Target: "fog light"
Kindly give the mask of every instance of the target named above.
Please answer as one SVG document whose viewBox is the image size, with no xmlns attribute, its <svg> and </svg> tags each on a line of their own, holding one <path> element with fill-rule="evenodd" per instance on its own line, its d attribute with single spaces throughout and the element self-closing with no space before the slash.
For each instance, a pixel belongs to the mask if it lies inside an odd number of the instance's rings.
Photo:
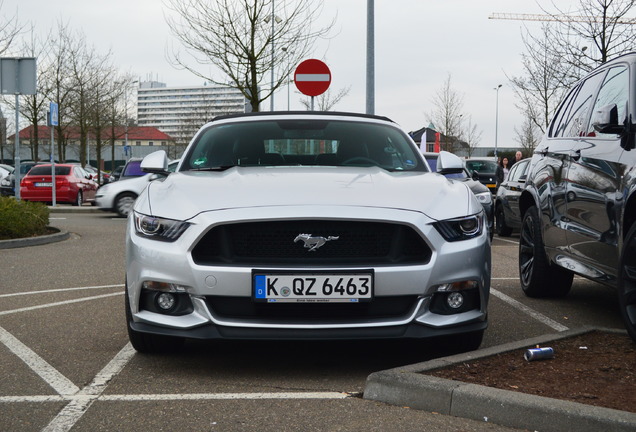
<svg viewBox="0 0 636 432">
<path fill-rule="evenodd" d="M 159 308 L 164 311 L 168 311 L 174 308 L 176 303 L 176 299 L 174 295 L 170 293 L 160 293 L 156 298 L 156 303 Z"/>
<path fill-rule="evenodd" d="M 447 305 L 453 309 L 457 309 L 461 308 L 464 302 L 464 297 L 462 293 L 460 292 L 452 292 L 447 295 L 446 299 Z"/>
</svg>

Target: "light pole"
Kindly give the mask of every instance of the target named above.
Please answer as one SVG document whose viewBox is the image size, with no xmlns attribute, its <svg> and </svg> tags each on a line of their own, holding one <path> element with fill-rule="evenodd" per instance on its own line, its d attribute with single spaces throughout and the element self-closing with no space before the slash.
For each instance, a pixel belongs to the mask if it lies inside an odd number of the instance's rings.
<svg viewBox="0 0 636 432">
<path fill-rule="evenodd" d="M 499 90 L 502 86 L 502 84 L 500 84 L 495 88 L 496 92 L 496 116 L 495 137 L 495 146 L 494 155 L 496 159 L 498 155 L 498 94 Z"/>
<path fill-rule="evenodd" d="M 272 0 L 272 4 L 271 17 L 266 17 L 265 20 L 266 24 L 271 18 L 271 88 L 270 111 L 274 111 L 274 88 L 275 72 L 274 68 L 275 58 L 275 23 L 283 22 L 281 18 L 275 15 L 275 4 L 274 0 Z"/>
</svg>

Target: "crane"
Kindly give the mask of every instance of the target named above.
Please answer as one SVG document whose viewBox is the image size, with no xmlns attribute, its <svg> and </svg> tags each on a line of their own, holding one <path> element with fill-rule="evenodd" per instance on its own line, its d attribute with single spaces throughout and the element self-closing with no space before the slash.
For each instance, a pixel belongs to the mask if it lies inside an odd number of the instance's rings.
<svg viewBox="0 0 636 432">
<path fill-rule="evenodd" d="M 503 13 L 492 13 L 487 19 L 515 20 L 534 21 L 545 21 L 568 22 L 596 22 L 600 23 L 603 22 L 603 17 L 597 17 L 597 18 L 586 16 L 580 16 L 560 14 L 556 15 L 540 14 Z M 621 18 L 614 21 L 615 23 L 624 24 L 636 24 L 636 18 Z"/>
</svg>

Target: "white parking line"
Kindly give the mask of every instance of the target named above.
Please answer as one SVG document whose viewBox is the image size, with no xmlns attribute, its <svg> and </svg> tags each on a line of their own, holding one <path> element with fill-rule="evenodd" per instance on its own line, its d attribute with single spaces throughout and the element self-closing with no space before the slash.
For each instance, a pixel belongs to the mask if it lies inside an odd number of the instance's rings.
<svg viewBox="0 0 636 432">
<path fill-rule="evenodd" d="M 500 238 L 497 239 L 500 241 L 505 242 L 517 245 L 519 244 L 519 241 L 512 240 Z"/>
<path fill-rule="evenodd" d="M 78 392 L 79 388 L 33 351 L 0 326 L 0 341 L 47 383 L 60 395 L 72 395 Z"/>
<path fill-rule="evenodd" d="M 20 292 L 16 293 L 4 294 L 0 295 L 0 298 L 9 297 L 38 294 L 60 292 L 84 290 L 102 289 L 109 288 L 124 287 L 124 284 L 117 284 L 113 285 L 109 285 L 95 286 L 83 287 L 65 288 L 45 290 L 38 291 Z"/>
<path fill-rule="evenodd" d="M 62 432 L 69 431 L 90 407 L 95 400 L 101 395 L 112 378 L 118 374 L 125 366 L 135 353 L 135 351 L 129 342 L 95 377 L 91 383 L 78 392 L 71 402 L 64 407 L 58 414 L 42 431 L 45 432 Z"/>
<path fill-rule="evenodd" d="M 115 296 L 120 296 L 124 294 L 123 292 L 116 292 L 118 293 L 113 293 L 96 296 L 64 301 L 46 304 L 34 306 L 5 311 L 0 312 L 0 316 L 13 314 L 16 313 L 30 311 L 45 308 L 70 304 L 87 301 L 103 298 Z"/>
<path fill-rule="evenodd" d="M 499 291 L 495 289 L 491 288 L 490 293 L 512 306 L 518 309 L 551 328 L 555 330 L 560 332 L 564 331 L 569 330 L 569 328 L 553 320 L 518 301 Z"/>
<path fill-rule="evenodd" d="M 269 399 L 344 399 L 352 396 L 350 393 L 333 392 L 296 392 L 290 393 L 286 392 L 278 393 L 270 392 L 268 393 L 227 393 L 195 394 L 147 394 L 125 395 L 106 395 L 100 398 L 100 400 L 107 401 L 172 401 L 195 400 L 246 400 Z"/>
</svg>

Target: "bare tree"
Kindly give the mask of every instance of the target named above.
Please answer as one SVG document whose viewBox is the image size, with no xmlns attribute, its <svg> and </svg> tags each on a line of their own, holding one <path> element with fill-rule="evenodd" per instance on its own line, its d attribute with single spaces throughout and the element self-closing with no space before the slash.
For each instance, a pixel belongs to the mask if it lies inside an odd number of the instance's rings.
<svg viewBox="0 0 636 432">
<path fill-rule="evenodd" d="M 481 140 L 482 136 L 482 131 L 478 129 L 477 125 L 472 123 L 472 117 L 468 115 L 468 120 L 466 126 L 461 125 L 459 139 L 463 141 L 468 145 L 467 149 L 468 157 L 472 157 L 473 152 L 477 147 Z"/>
<path fill-rule="evenodd" d="M 449 73 L 445 81 L 435 94 L 432 101 L 434 109 L 430 116 L 431 121 L 437 126 L 437 131 L 442 133 L 442 137 L 441 150 L 454 152 L 457 139 L 461 132 L 461 120 L 464 101 L 464 96 L 453 89 L 451 82 L 451 74 Z"/>
<path fill-rule="evenodd" d="M 536 125 L 533 119 L 527 116 L 520 130 L 515 126 L 514 130 L 515 132 L 515 141 L 517 141 L 523 149 L 523 153 L 526 155 L 531 154 L 540 141 L 543 134 Z"/>
<path fill-rule="evenodd" d="M 616 56 L 631 50 L 636 44 L 636 29 L 630 16 L 636 4 L 636 0 L 579 0 L 578 9 L 573 11 L 566 11 L 558 7 L 554 1 L 550 2 L 554 11 L 541 7 L 558 25 L 551 27 L 552 50 L 560 55 L 561 59 L 560 64 L 565 64 L 568 71 L 573 67 L 588 71 Z"/>
<path fill-rule="evenodd" d="M 48 38 L 39 39 L 32 30 L 29 35 L 28 40 L 24 40 L 22 45 L 21 52 L 28 53 L 27 56 L 38 58 L 37 76 L 38 88 L 36 94 L 30 95 L 23 95 L 19 108 L 21 116 L 27 120 L 32 127 L 32 133 L 29 139 L 29 145 L 31 153 L 31 158 L 36 161 L 40 160 L 39 150 L 41 138 L 46 139 L 50 137 L 40 137 L 38 124 L 46 124 L 47 118 L 47 103 L 50 99 L 51 89 L 48 82 L 45 78 L 49 72 L 50 65 L 49 58 L 49 47 L 47 42 Z M 5 102 L 14 108 L 15 100 L 10 99 Z"/>
<path fill-rule="evenodd" d="M 316 22 L 322 10 L 322 2 L 318 0 L 277 0 L 274 8 L 274 0 L 165 0 L 166 6 L 175 13 L 177 17 L 166 17 L 167 23 L 172 33 L 183 46 L 187 55 L 185 59 L 180 51 L 173 50 L 171 56 L 174 64 L 208 81 L 240 90 L 249 102 L 253 111 L 259 111 L 261 102 L 268 98 L 285 83 L 293 68 L 310 53 L 317 38 L 326 37 L 334 23 L 312 30 L 311 23 Z M 214 65 L 222 74 L 215 78 L 212 72 L 206 73 L 198 69 L 202 65 Z M 194 67 L 186 58 L 194 61 Z"/>
<path fill-rule="evenodd" d="M 571 81 L 569 77 L 574 66 L 560 66 L 560 55 L 552 50 L 552 25 L 543 23 L 541 35 L 534 35 L 526 30 L 522 37 L 527 52 L 522 54 L 523 76 L 509 77 L 514 92 L 517 98 L 516 107 L 544 133 L 557 106 L 568 87 Z"/>
<path fill-rule="evenodd" d="M 24 26 L 19 24 L 17 13 L 9 17 L 2 16 L 0 19 L 0 54 L 3 54 L 9 50 L 15 39 L 23 30 Z M 0 0 L 0 10 L 4 9 L 4 1 Z"/>
<path fill-rule="evenodd" d="M 324 93 L 318 96 L 316 101 L 317 103 L 317 108 L 315 103 L 314 109 L 316 109 L 319 111 L 329 111 L 333 109 L 335 105 L 341 101 L 345 97 L 349 94 L 351 86 L 343 88 L 336 92 L 331 92 L 331 88 Z M 311 110 L 311 102 L 309 98 L 303 98 L 300 102 L 307 110 Z"/>
</svg>

